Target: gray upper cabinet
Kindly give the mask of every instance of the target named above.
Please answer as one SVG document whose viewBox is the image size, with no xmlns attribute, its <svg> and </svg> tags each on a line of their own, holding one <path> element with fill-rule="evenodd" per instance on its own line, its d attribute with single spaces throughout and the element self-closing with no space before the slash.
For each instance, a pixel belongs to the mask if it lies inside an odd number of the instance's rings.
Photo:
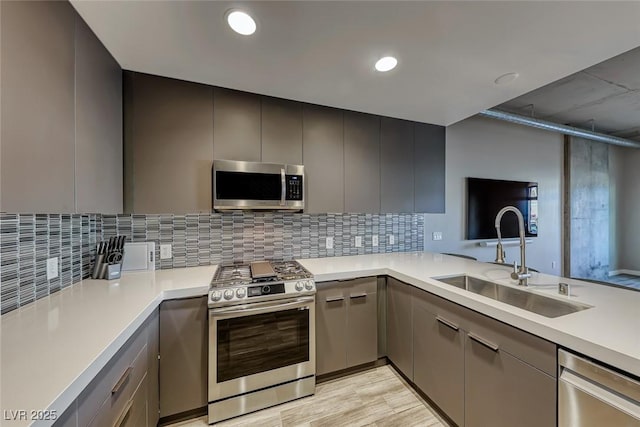
<svg viewBox="0 0 640 427">
<path fill-rule="evenodd" d="M 53 212 L 66 213 L 75 212 L 74 179 L 74 49 L 75 11 L 68 2 L 14 2 L 2 1 L 1 6 L 1 85 L 2 89 L 1 148 L 1 210 L 8 212 Z M 34 174 L 41 178 L 35 180 Z"/>
<path fill-rule="evenodd" d="M 342 110 L 310 105 L 303 105 L 303 161 L 305 169 L 306 212 L 313 213 L 344 212 L 344 172 L 343 115 Z"/>
<path fill-rule="evenodd" d="M 269 163 L 279 163 L 299 165 L 303 163 L 302 154 L 302 104 L 297 102 L 267 97 L 262 97 L 261 129 L 262 155 L 262 161 Z"/>
<path fill-rule="evenodd" d="M 133 190 L 133 213 L 183 213 L 208 212 L 211 208 L 211 168 L 213 157 L 212 89 L 208 86 L 136 73 L 133 77 L 132 100 L 133 118 L 131 123 L 126 123 L 125 138 L 126 151 L 131 152 L 133 160 L 132 170 Z M 132 134 L 131 141 L 126 138 Z"/>
<path fill-rule="evenodd" d="M 76 210 L 81 212 L 120 213 L 123 207 L 123 187 L 122 164 L 123 160 L 122 141 L 122 71 L 118 64 L 100 42 L 83 20 L 78 18 L 76 22 L 76 82 L 75 86 L 76 98 L 75 119 L 76 135 L 75 169 L 76 179 Z"/>
<path fill-rule="evenodd" d="M 381 203 L 381 213 L 401 213 L 414 212 L 414 167 L 413 163 L 414 149 L 414 122 L 383 117 L 381 121 L 380 149 L 381 157 L 381 189 L 380 193 Z"/>
<path fill-rule="evenodd" d="M 380 213 L 380 117 L 357 112 L 345 111 L 344 116 L 344 187 L 345 211 L 355 213 Z"/>
<path fill-rule="evenodd" d="M 415 178 L 415 211 L 426 213 L 445 213 L 445 127 L 415 122 L 414 160 Z"/>
<path fill-rule="evenodd" d="M 215 159 L 248 161 L 261 162 L 261 99 L 258 95 L 215 87 L 213 90 L 214 94 L 214 118 L 213 153 Z"/>
</svg>

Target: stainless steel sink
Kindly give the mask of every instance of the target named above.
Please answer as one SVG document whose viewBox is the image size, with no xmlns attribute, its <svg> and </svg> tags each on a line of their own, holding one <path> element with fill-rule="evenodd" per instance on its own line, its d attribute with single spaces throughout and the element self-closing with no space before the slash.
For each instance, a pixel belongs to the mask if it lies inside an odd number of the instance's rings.
<svg viewBox="0 0 640 427">
<path fill-rule="evenodd" d="M 442 278 L 433 278 L 439 281 L 513 306 L 547 317 L 554 318 L 591 308 L 591 306 L 577 303 L 573 303 L 567 302 L 521 290 L 501 285 L 470 276 L 464 275 Z"/>
</svg>

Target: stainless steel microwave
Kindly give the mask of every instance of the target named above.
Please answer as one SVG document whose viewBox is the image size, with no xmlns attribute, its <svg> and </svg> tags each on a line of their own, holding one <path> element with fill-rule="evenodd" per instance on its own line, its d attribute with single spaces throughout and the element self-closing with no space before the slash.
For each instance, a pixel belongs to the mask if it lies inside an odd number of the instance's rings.
<svg viewBox="0 0 640 427">
<path fill-rule="evenodd" d="M 283 210 L 302 211 L 304 207 L 304 166 L 253 162 L 221 160 L 214 160 L 212 170 L 212 197 L 214 210 L 236 210 L 240 209 L 253 210 Z"/>
</svg>

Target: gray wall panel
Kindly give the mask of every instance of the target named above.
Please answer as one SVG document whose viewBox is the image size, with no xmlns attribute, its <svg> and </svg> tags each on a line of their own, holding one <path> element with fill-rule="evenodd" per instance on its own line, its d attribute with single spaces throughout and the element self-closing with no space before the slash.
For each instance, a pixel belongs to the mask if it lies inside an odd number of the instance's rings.
<svg viewBox="0 0 640 427">
<path fill-rule="evenodd" d="M 302 154 L 302 104 L 297 102 L 267 97 L 263 97 L 262 102 L 261 125 L 262 161 L 270 163 L 281 163 L 298 165 L 303 163 Z"/>
<path fill-rule="evenodd" d="M 306 211 L 311 213 L 330 212 L 344 212 L 344 173 L 343 114 L 342 110 L 310 105 L 305 105 L 303 111 L 303 159 L 305 167 Z"/>
<path fill-rule="evenodd" d="M 261 98 L 257 95 L 215 87 L 213 91 L 214 95 L 214 110 L 213 151 L 215 159 L 250 161 L 261 161 Z"/>
<path fill-rule="evenodd" d="M 123 207 L 122 142 L 122 71 L 117 63 L 85 23 L 80 19 L 76 19 L 76 106 L 75 110 L 76 148 L 75 169 L 76 191 L 76 208 L 78 212 L 120 213 Z"/>
<path fill-rule="evenodd" d="M 44 2 L 1 2 L 1 71 L 2 111 L 1 136 L 2 141 L 1 164 L 1 185 L 2 203 L 1 210 L 11 212 L 75 212 L 74 183 L 74 50 L 75 11 L 68 2 Z"/>
<path fill-rule="evenodd" d="M 347 111 L 344 115 L 344 142 L 345 182 L 344 186 L 345 196 L 345 211 L 357 213 L 380 213 L 380 117 L 366 114 Z"/>
<path fill-rule="evenodd" d="M 408 121 L 383 117 L 381 121 L 381 133 L 380 137 L 381 145 L 381 212 L 401 213 L 414 211 L 414 169 L 413 162 L 414 148 L 414 123 Z"/>
<path fill-rule="evenodd" d="M 445 213 L 445 127 L 421 123 L 415 123 L 414 160 L 415 211 L 427 213 Z"/>
</svg>

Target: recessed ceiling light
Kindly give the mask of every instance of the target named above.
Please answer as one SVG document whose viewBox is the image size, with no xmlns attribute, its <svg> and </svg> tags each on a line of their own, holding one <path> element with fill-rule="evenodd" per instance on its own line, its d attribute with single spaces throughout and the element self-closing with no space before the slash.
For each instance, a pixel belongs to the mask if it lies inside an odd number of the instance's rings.
<svg viewBox="0 0 640 427">
<path fill-rule="evenodd" d="M 395 68 L 398 62 L 396 58 L 391 56 L 387 56 L 378 60 L 375 64 L 375 69 L 380 72 L 386 72 L 391 70 Z"/>
<path fill-rule="evenodd" d="M 514 72 L 510 72 L 500 76 L 499 77 L 495 79 L 494 83 L 498 85 L 503 85 L 511 83 L 519 77 L 519 73 Z"/>
<path fill-rule="evenodd" d="M 227 14 L 227 21 L 230 27 L 236 32 L 242 35 L 249 35 L 253 34 L 256 30 L 256 23 L 254 19 L 249 15 L 245 12 L 237 10 L 233 10 Z"/>
</svg>

